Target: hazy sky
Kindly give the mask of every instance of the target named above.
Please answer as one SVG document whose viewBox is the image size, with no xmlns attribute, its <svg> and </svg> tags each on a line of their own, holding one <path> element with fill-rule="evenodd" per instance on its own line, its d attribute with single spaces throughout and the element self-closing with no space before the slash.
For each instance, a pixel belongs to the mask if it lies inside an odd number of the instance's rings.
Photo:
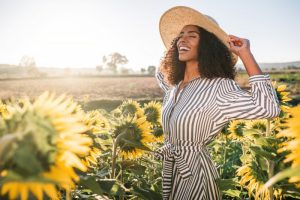
<svg viewBox="0 0 300 200">
<path fill-rule="evenodd" d="M 174 6 L 183 5 L 192 7 L 216 19 L 225 32 L 241 37 L 248 38 L 251 44 L 251 49 L 258 62 L 284 62 L 300 60 L 300 0 L 254 0 L 250 1 L 232 0 L 187 0 L 183 1 L 177 0 L 48 0 L 0 0 L 0 63 L 11 64 L 18 64 L 23 55 L 33 56 L 38 66 L 69 67 L 94 67 L 101 64 L 102 56 L 114 52 L 118 52 L 126 56 L 129 62 L 126 66 L 136 69 L 158 64 L 165 50 L 159 34 L 158 25 L 160 17 L 166 10 Z"/>
</svg>

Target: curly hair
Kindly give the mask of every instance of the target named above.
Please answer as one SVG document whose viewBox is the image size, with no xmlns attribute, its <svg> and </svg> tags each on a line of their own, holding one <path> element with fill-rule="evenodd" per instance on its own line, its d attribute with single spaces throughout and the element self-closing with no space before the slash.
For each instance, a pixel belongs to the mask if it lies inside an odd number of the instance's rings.
<svg viewBox="0 0 300 200">
<path fill-rule="evenodd" d="M 229 50 L 223 42 L 213 34 L 207 31 L 201 27 L 197 26 L 199 30 L 200 34 L 201 41 L 198 48 L 198 59 L 199 63 L 198 68 L 201 77 L 212 79 L 213 78 L 220 77 L 234 79 L 236 75 L 236 70 L 233 64 L 233 60 L 231 54 Z M 175 85 L 184 79 L 184 75 L 186 66 L 185 62 L 179 60 L 179 56 L 178 49 L 176 44 L 180 37 L 176 37 L 172 42 L 169 50 L 165 54 L 161 61 L 160 65 L 160 69 L 166 78 L 167 83 L 171 85 Z"/>
</svg>

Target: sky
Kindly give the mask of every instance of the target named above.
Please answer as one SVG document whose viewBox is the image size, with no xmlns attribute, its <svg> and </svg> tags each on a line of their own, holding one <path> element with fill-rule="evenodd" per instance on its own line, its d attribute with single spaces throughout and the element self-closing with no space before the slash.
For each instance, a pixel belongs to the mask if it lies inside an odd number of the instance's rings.
<svg viewBox="0 0 300 200">
<path fill-rule="evenodd" d="M 166 50 L 161 40 L 158 27 L 160 16 L 171 7 L 182 5 L 191 7 L 214 18 L 226 33 L 249 39 L 251 51 L 258 62 L 287 62 L 300 60 L 300 0 L 254 0 L 250 1 L 232 0 L 187 0 L 183 1 L 179 0 L 0 0 L 0 64 L 13 64 L 18 65 L 22 56 L 33 56 L 38 67 L 83 68 L 94 68 L 102 63 L 102 56 L 117 52 L 126 56 L 129 61 L 125 66 L 137 70 L 143 67 L 146 68 L 150 65 L 158 66 L 163 55 Z"/>
</svg>

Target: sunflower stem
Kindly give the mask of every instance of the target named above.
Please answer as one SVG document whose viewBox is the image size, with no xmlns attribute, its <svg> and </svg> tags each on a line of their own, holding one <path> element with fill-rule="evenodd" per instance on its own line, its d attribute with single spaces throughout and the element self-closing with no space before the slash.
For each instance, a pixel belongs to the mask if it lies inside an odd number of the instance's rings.
<svg viewBox="0 0 300 200">
<path fill-rule="evenodd" d="M 222 174 L 221 174 L 223 178 L 224 172 L 224 168 L 226 161 L 227 148 L 226 148 L 228 143 L 227 136 L 228 135 L 225 135 L 225 139 L 224 152 L 223 166 L 222 169 Z"/>
<path fill-rule="evenodd" d="M 69 187 L 66 191 L 66 200 L 71 200 L 71 195 L 70 192 L 71 194 L 70 189 Z"/>
<path fill-rule="evenodd" d="M 274 176 L 274 169 L 275 165 L 274 161 L 270 160 L 268 160 L 268 177 L 269 179 Z M 271 135 L 270 124 L 271 120 L 269 117 L 267 120 L 266 135 L 267 137 Z M 273 200 L 274 199 L 273 188 L 271 185 L 268 189 L 269 191 L 270 196 L 270 200 Z"/>
<path fill-rule="evenodd" d="M 115 140 L 113 144 L 113 149 L 112 164 L 112 169 L 111 178 L 114 179 L 115 177 L 115 166 L 117 155 L 116 156 L 117 146 L 122 136 L 126 134 L 126 131 L 124 131 L 124 132 L 118 135 Z"/>
<path fill-rule="evenodd" d="M 117 146 L 116 143 L 116 139 L 115 142 L 113 144 L 113 149 L 112 164 L 112 169 L 111 178 L 114 178 L 115 176 L 115 168 L 116 154 L 116 150 Z"/>
</svg>

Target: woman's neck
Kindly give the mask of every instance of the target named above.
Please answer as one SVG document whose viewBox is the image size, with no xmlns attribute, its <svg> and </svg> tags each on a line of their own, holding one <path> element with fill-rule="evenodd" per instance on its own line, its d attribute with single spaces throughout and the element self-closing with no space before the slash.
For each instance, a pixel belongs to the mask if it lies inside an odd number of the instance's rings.
<svg viewBox="0 0 300 200">
<path fill-rule="evenodd" d="M 185 83 L 188 82 L 193 79 L 200 76 L 198 65 L 198 61 L 188 61 L 190 62 L 186 62 L 186 66 L 185 71 L 183 82 Z"/>
</svg>

